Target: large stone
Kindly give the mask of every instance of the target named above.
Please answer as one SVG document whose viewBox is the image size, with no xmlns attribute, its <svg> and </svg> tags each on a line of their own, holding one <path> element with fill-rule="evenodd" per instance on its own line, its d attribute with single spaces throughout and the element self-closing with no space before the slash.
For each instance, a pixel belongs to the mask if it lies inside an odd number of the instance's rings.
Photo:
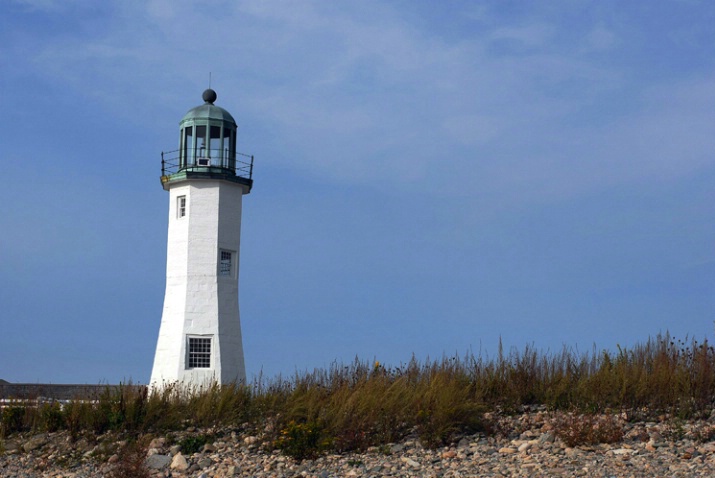
<svg viewBox="0 0 715 478">
<path fill-rule="evenodd" d="M 184 471 L 188 469 L 189 465 L 185 457 L 181 453 L 177 453 L 173 458 L 170 467 L 173 470 Z"/>
<path fill-rule="evenodd" d="M 23 444 L 23 449 L 25 452 L 29 452 L 39 448 L 43 446 L 47 443 L 47 435 L 41 434 L 42 435 L 37 435 L 31 438 Z"/>
<path fill-rule="evenodd" d="M 155 454 L 148 457 L 145 462 L 146 466 L 151 469 L 160 470 L 165 468 L 171 464 L 172 458 L 168 456 L 159 454 Z"/>
<path fill-rule="evenodd" d="M 399 444 L 394 444 L 390 446 L 390 452 L 393 454 L 398 454 L 402 452 L 405 448 L 405 444 L 401 444 L 397 443 Z"/>
</svg>

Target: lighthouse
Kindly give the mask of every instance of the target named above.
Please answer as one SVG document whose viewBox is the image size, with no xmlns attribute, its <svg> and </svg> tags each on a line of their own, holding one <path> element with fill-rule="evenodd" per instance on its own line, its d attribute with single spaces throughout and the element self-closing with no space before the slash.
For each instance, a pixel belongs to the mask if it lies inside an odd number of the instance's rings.
<svg viewBox="0 0 715 478">
<path fill-rule="evenodd" d="M 253 157 L 236 153 L 237 124 L 229 112 L 214 104 L 217 98 L 215 90 L 207 89 L 202 96 L 204 103 L 188 111 L 180 123 L 179 149 L 170 153 L 162 153 L 161 185 L 169 194 L 169 204 L 166 283 L 163 311 L 151 377 L 153 388 L 176 384 L 202 387 L 213 383 L 224 384 L 242 382 L 246 379 L 238 299 L 238 279 L 242 199 L 252 188 Z"/>
</svg>

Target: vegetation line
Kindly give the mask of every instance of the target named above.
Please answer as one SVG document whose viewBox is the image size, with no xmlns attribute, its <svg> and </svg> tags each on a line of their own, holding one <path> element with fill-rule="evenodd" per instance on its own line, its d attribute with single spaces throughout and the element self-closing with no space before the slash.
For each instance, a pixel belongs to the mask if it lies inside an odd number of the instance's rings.
<svg viewBox="0 0 715 478">
<path fill-rule="evenodd" d="M 611 411 L 647 416 L 666 412 L 682 418 L 697 418 L 711 411 L 715 397 L 715 348 L 695 340 L 677 341 L 665 333 L 617 354 L 604 351 L 579 354 L 567 348 L 556 354 L 543 353 L 529 346 L 488 359 L 470 354 L 423 363 L 414 359 L 396 368 L 360 361 L 285 378 L 258 379 L 250 385 L 210 386 L 202 388 L 184 388 L 176 384 L 166 386 L 161 392 L 149 393 L 146 388 L 127 385 L 103 393 L 93 402 L 74 401 L 62 406 L 54 402 L 33 407 L 9 406 L 0 413 L 0 438 L 19 432 L 68 430 L 75 438 L 85 433 L 98 434 L 111 431 L 133 434 L 162 433 L 194 427 L 220 427 L 255 430 L 267 441 L 295 457 L 304 458 L 326 450 L 340 451 L 359 450 L 398 441 L 410 434 L 417 434 L 424 446 L 438 447 L 460 435 L 480 431 L 489 432 L 495 424 L 488 419 L 494 412 L 511 413 L 533 404 L 586 415 Z"/>
</svg>

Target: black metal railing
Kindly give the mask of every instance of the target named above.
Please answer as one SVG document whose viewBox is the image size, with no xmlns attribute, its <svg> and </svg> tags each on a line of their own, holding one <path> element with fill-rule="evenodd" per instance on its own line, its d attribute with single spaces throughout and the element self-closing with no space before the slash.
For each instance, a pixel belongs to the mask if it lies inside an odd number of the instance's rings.
<svg viewBox="0 0 715 478">
<path fill-rule="evenodd" d="M 172 175 L 182 171 L 205 171 L 222 170 L 222 172 L 230 172 L 240 177 L 252 180 L 253 166 L 254 156 L 242 153 L 231 154 L 228 150 L 215 150 L 201 149 L 192 154 L 182 155 L 180 150 L 177 150 L 161 153 L 162 177 Z"/>
</svg>

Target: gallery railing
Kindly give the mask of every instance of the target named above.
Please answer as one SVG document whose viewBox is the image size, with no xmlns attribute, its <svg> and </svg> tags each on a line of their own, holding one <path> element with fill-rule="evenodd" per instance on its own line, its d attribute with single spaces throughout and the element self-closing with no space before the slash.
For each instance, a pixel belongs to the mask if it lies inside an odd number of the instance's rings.
<svg viewBox="0 0 715 478">
<path fill-rule="evenodd" d="M 237 176 L 251 180 L 253 171 L 253 156 L 241 153 L 232 154 L 225 150 L 215 150 L 201 149 L 190 154 L 183 155 L 180 150 L 165 152 L 161 152 L 162 177 L 172 175 L 182 171 L 198 171 L 219 169 L 232 172 Z"/>
</svg>

